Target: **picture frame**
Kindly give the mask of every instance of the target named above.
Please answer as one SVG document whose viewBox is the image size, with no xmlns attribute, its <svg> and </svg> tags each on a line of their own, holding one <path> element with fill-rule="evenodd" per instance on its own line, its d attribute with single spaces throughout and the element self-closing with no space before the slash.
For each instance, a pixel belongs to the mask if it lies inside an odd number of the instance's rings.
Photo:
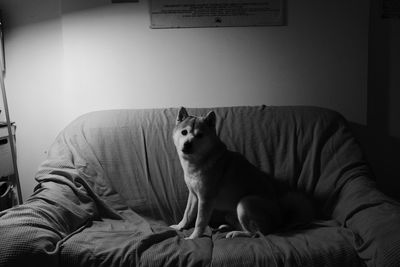
<svg viewBox="0 0 400 267">
<path fill-rule="evenodd" d="M 151 0 L 150 6 L 151 24 L 151 28 L 155 29 L 166 28 L 182 28 L 205 27 L 232 27 L 255 26 L 281 26 L 285 25 L 286 7 L 285 0 L 228 0 L 223 2 L 216 0 Z"/>
</svg>

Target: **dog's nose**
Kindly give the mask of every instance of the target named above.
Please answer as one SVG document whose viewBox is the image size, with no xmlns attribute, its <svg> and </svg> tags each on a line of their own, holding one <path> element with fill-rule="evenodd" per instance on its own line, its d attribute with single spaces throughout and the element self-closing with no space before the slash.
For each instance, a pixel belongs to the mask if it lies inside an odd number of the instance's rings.
<svg viewBox="0 0 400 267">
<path fill-rule="evenodd" d="M 185 142 L 182 149 L 182 152 L 186 154 L 190 154 L 192 149 L 192 142 Z"/>
</svg>

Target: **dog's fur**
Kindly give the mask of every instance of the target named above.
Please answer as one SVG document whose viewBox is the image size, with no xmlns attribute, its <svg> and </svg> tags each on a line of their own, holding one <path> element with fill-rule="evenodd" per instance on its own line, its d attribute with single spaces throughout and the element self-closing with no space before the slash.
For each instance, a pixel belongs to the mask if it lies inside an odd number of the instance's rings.
<svg viewBox="0 0 400 267">
<path fill-rule="evenodd" d="M 270 233 L 282 224 L 283 218 L 281 207 L 272 179 L 253 165 L 238 153 L 229 151 L 217 135 L 215 130 L 216 118 L 215 112 L 211 111 L 204 117 L 189 116 L 186 109 L 182 107 L 179 111 L 173 133 L 173 138 L 184 173 L 184 179 L 189 191 L 187 205 L 182 219 L 178 224 L 170 226 L 177 230 L 189 228 L 195 219 L 195 229 L 188 239 L 202 237 L 214 211 L 220 211 L 225 212 L 230 225 L 235 227 L 236 231 L 229 232 L 225 237 L 230 238 L 238 236 L 251 236 L 259 232 L 266 234 Z"/>
</svg>

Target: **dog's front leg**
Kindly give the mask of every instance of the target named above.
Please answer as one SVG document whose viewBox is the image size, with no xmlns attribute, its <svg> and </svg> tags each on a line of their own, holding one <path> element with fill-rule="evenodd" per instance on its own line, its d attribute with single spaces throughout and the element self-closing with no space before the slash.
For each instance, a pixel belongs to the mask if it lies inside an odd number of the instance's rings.
<svg viewBox="0 0 400 267">
<path fill-rule="evenodd" d="M 195 226 L 195 228 L 193 232 L 189 237 L 188 239 L 193 239 L 199 237 L 200 237 L 204 234 L 206 227 L 207 227 L 211 217 L 213 210 L 213 201 L 211 200 L 207 200 L 200 198 L 198 201 L 198 205 L 197 216 Z"/>
<path fill-rule="evenodd" d="M 189 190 L 188 200 L 187 203 L 183 216 L 181 220 L 178 224 L 169 226 L 179 231 L 183 229 L 188 228 L 193 221 L 196 215 L 197 209 L 197 199 L 196 195 Z"/>
</svg>

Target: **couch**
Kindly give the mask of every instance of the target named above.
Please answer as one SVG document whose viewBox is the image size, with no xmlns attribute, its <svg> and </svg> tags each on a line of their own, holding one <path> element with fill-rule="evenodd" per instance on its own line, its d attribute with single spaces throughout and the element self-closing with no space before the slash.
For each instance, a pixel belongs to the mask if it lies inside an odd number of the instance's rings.
<svg viewBox="0 0 400 267">
<path fill-rule="evenodd" d="M 205 236 L 192 240 L 185 239 L 193 229 L 177 231 L 167 226 L 178 222 L 183 214 L 188 194 L 183 175 L 171 136 L 178 109 L 109 110 L 92 112 L 79 117 L 62 130 L 49 149 L 47 158 L 40 166 L 35 177 L 37 184 L 32 195 L 22 204 L 0 213 L 0 266 L 236 266 L 400 266 L 400 204 L 377 190 L 374 178 L 358 143 L 343 116 L 334 111 L 316 107 L 280 107 L 257 106 L 253 107 L 222 107 L 213 109 L 217 115 L 217 133 L 230 149 L 244 154 L 248 160 L 270 176 L 280 185 L 303 192 L 312 198 L 319 214 L 315 220 L 264 236 L 226 239 L 223 231 L 209 227 Z M 205 114 L 209 109 L 193 108 L 188 110 L 190 114 Z"/>
</svg>

